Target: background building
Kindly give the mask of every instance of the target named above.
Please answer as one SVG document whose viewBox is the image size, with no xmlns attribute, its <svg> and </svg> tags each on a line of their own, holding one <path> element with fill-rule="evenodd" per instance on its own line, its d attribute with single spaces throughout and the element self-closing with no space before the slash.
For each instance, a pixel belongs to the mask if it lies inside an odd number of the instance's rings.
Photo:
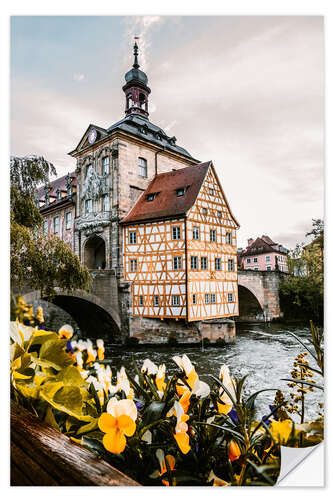
<svg viewBox="0 0 333 500">
<path fill-rule="evenodd" d="M 255 240 L 249 238 L 247 249 L 238 249 L 238 264 L 240 269 L 248 270 L 267 271 L 271 271 L 278 270 L 287 273 L 289 272 L 288 267 L 288 250 L 280 244 L 276 243 L 267 235 L 263 235 Z"/>
</svg>

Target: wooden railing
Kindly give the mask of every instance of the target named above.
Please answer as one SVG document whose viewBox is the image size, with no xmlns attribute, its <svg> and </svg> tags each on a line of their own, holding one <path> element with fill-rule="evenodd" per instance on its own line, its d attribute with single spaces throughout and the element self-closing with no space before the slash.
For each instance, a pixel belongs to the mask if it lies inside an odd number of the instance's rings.
<svg viewBox="0 0 333 500">
<path fill-rule="evenodd" d="M 16 403 L 11 402 L 11 486 L 140 486 L 139 484 L 101 459 L 97 457 L 90 451 L 73 442 L 70 438 L 62 434 Z"/>
</svg>

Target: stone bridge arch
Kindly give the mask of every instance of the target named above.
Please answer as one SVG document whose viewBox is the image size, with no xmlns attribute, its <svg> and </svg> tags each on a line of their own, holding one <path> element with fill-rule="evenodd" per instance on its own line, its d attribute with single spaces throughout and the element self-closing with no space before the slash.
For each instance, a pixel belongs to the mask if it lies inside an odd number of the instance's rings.
<svg viewBox="0 0 333 500">
<path fill-rule="evenodd" d="M 239 318 L 244 320 L 249 318 L 242 317 L 242 309 L 245 310 L 244 301 L 248 301 L 248 308 L 254 319 L 262 319 L 269 321 L 274 318 L 278 318 L 282 316 L 280 308 L 279 295 L 279 285 L 285 274 L 278 271 L 256 271 L 248 270 L 246 271 L 238 271 L 239 304 L 240 314 Z M 261 313 L 260 312 L 259 308 L 255 312 L 254 302 L 254 298 L 261 309 Z M 262 318 L 259 317 L 262 313 Z"/>
<path fill-rule="evenodd" d="M 74 319 L 81 331 L 84 337 L 97 338 L 103 338 L 109 341 L 113 341 L 120 338 L 121 319 L 118 311 L 111 305 L 107 303 L 100 297 L 92 293 L 79 290 L 72 292 L 67 292 L 56 288 L 56 295 L 51 298 L 46 295 L 42 295 L 39 291 L 32 291 L 24 294 L 23 299 L 28 303 L 32 303 L 39 300 L 47 301 L 59 307 L 68 313 Z"/>
</svg>

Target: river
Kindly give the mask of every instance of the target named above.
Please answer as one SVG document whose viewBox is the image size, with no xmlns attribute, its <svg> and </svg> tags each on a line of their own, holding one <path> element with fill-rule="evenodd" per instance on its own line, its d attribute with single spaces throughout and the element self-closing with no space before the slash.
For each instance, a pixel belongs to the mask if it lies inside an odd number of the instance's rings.
<svg viewBox="0 0 333 500">
<path fill-rule="evenodd" d="M 148 347 L 140 346 L 139 350 L 134 347 L 127 347 L 126 351 L 117 349 L 113 346 L 106 346 L 106 356 L 110 361 L 112 370 L 119 369 L 123 364 L 130 374 L 134 374 L 133 365 L 133 358 L 140 368 L 143 362 L 147 358 L 157 364 L 166 363 L 167 374 L 172 374 L 178 369 L 171 357 L 178 355 L 187 354 L 194 365 L 200 378 L 211 385 L 212 381 L 207 375 L 213 375 L 218 376 L 221 364 L 227 364 L 230 368 L 232 375 L 239 377 L 248 375 L 245 387 L 245 393 L 249 394 L 265 388 L 281 389 L 287 397 L 290 390 L 286 382 L 280 379 L 290 377 L 294 359 L 297 355 L 305 350 L 288 332 L 289 330 L 299 336 L 306 345 L 310 345 L 309 340 L 311 336 L 310 329 L 306 328 L 273 324 L 254 324 L 250 325 L 238 324 L 237 329 L 236 343 L 220 347 L 200 347 L 186 346 L 172 347 L 162 346 Z M 318 402 L 325 401 L 322 391 L 317 389 L 306 394 L 306 419 L 315 419 L 318 411 Z M 257 406 L 258 416 L 269 413 L 268 405 L 273 403 L 275 391 L 269 391 L 259 395 L 257 399 Z M 306 358 L 315 369 L 315 362 L 309 354 Z M 314 379 L 322 384 L 322 376 L 314 374 Z M 296 414 L 294 419 L 298 421 Z"/>
</svg>

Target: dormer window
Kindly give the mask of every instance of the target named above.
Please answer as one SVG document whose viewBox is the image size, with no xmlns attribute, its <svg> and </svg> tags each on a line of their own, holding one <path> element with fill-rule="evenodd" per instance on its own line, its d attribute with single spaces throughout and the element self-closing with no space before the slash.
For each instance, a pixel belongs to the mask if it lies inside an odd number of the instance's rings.
<svg viewBox="0 0 333 500">
<path fill-rule="evenodd" d="M 56 200 L 59 201 L 61 200 L 61 191 L 59 187 L 56 191 Z"/>
<path fill-rule="evenodd" d="M 170 144 L 175 145 L 176 141 L 176 137 L 174 136 L 169 139 Z"/>
<path fill-rule="evenodd" d="M 177 196 L 178 197 L 183 196 L 185 192 L 185 188 L 179 188 L 176 190 Z"/>
<path fill-rule="evenodd" d="M 151 202 L 152 201 L 155 199 L 157 193 L 151 193 L 147 194 L 147 198 L 146 196 L 147 201 Z"/>
<path fill-rule="evenodd" d="M 160 134 L 158 133 L 156 133 L 156 139 L 160 141 L 162 138 Z"/>
</svg>

